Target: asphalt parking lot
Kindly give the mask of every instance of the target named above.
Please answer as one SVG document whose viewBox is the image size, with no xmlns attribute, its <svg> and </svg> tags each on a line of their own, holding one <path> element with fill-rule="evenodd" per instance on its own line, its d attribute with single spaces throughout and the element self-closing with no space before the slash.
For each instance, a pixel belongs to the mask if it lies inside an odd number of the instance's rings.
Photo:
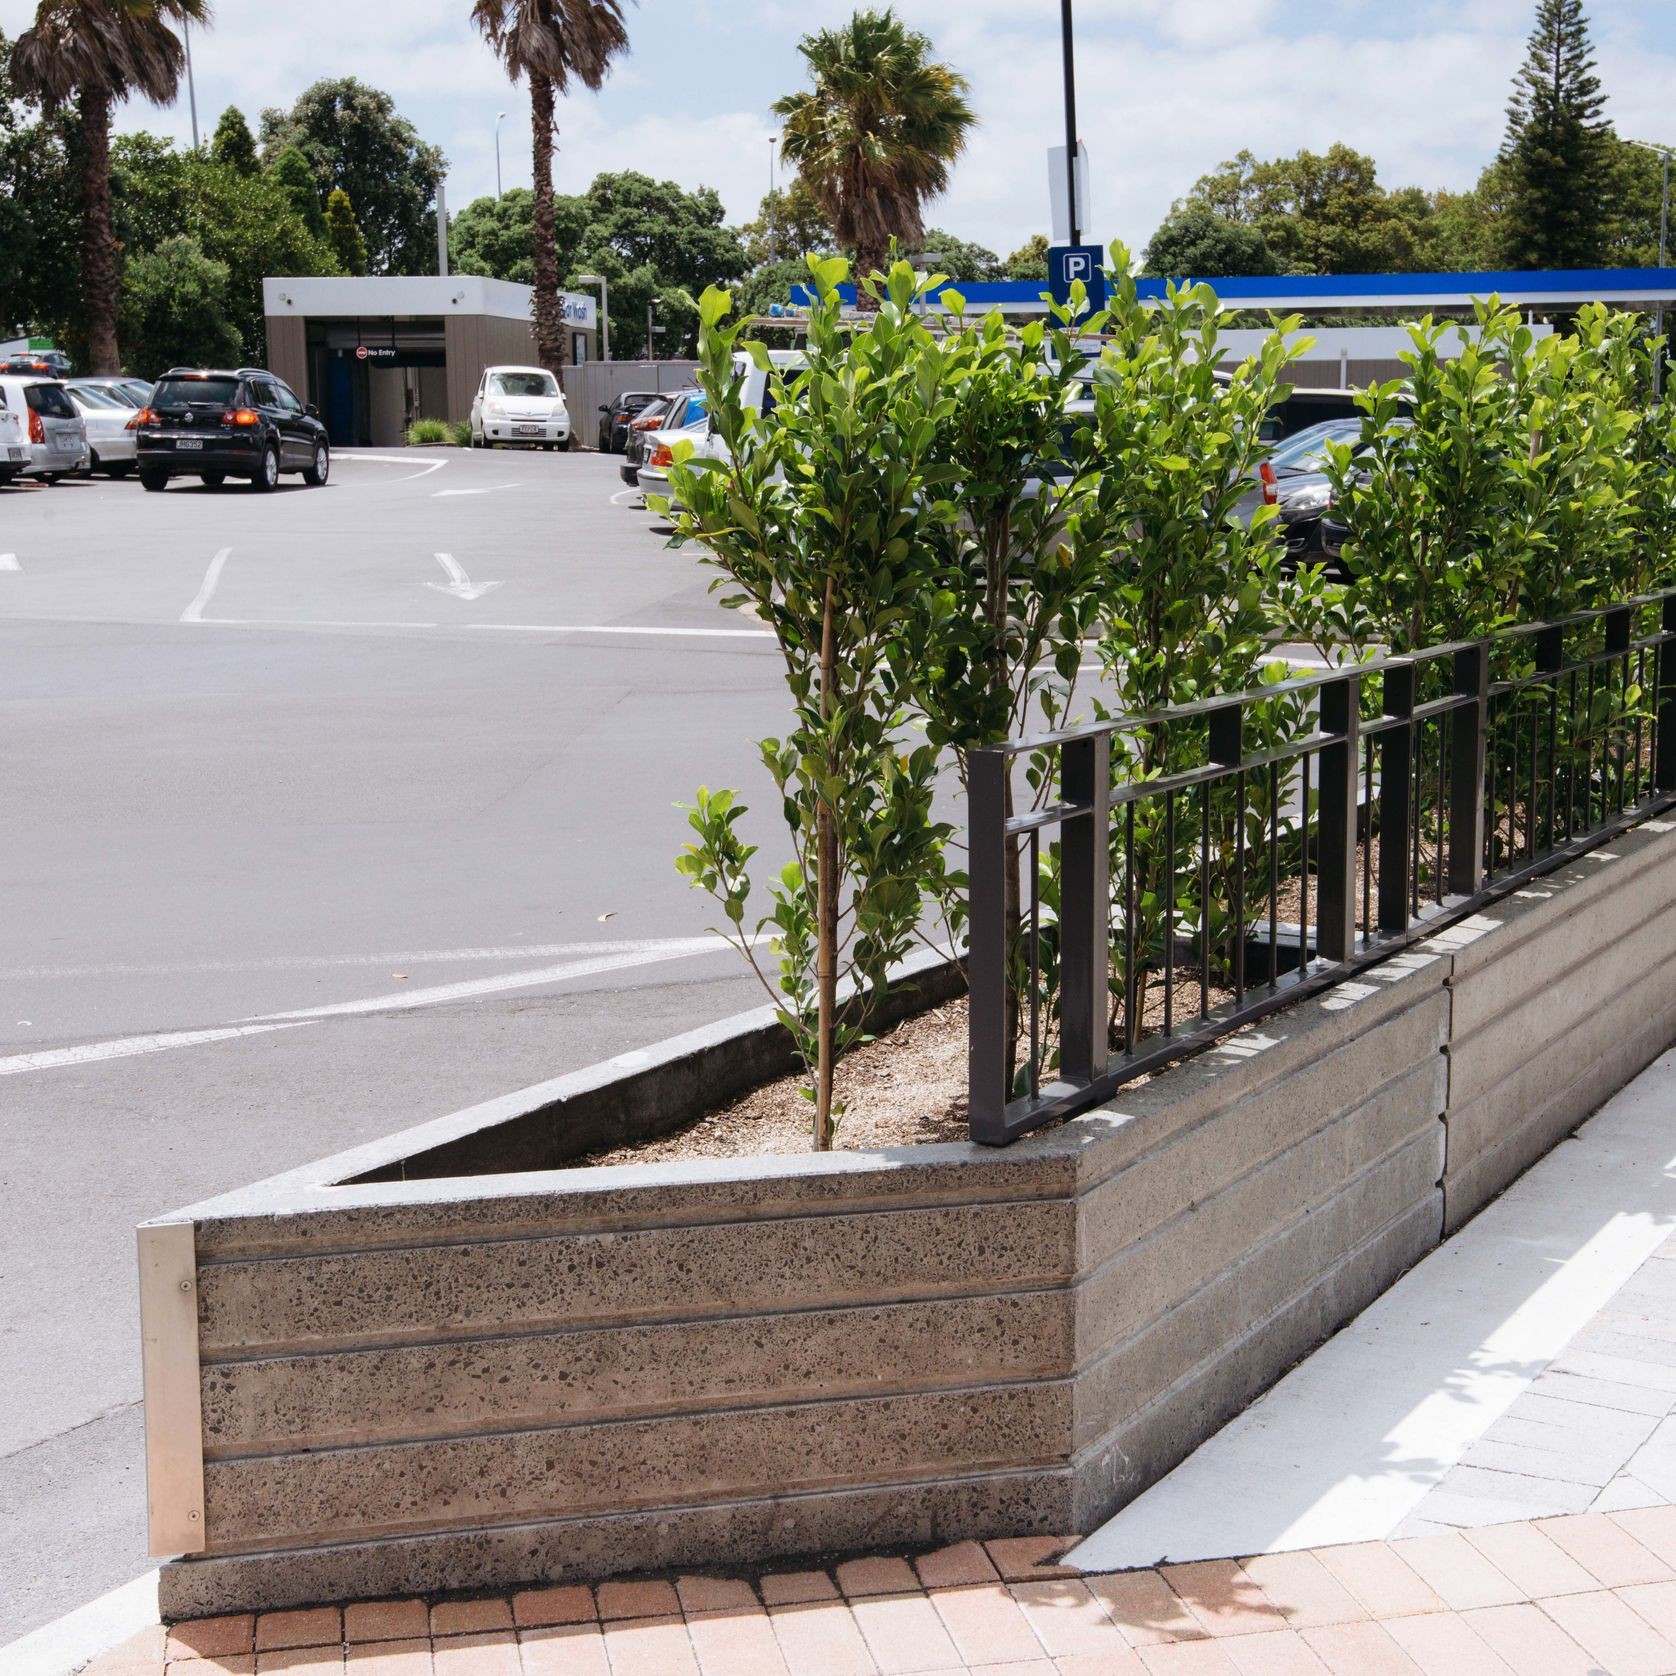
<svg viewBox="0 0 1676 1676">
<path fill-rule="evenodd" d="M 0 1542 L 0 1645 L 145 1570 L 132 1227 L 145 1218 L 759 1003 L 733 955 L 703 940 L 714 915 L 671 866 L 685 829 L 675 805 L 700 782 L 755 786 L 753 739 L 779 725 L 785 703 L 772 641 L 714 601 L 695 551 L 669 552 L 653 519 L 622 492 L 614 457 L 446 451 L 340 455 L 323 490 L 289 479 L 271 496 L 178 483 L 162 496 L 102 480 L 0 489 L 0 715 L 5 743 L 0 822 L 0 1132 L 8 1216 L 0 1223 L 0 1322 L 10 1400 L 0 1405 L 0 1503 L 15 1511 Z"/>
</svg>

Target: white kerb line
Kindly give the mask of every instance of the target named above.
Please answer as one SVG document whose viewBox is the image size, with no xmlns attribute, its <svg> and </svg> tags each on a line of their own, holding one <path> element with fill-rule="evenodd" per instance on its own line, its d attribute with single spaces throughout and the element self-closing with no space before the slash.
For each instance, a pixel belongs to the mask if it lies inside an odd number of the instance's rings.
<svg viewBox="0 0 1676 1676">
<path fill-rule="evenodd" d="M 199 623 L 203 621 L 203 612 L 214 593 L 226 562 L 231 552 L 231 548 L 223 548 L 216 553 L 211 562 L 197 594 L 183 613 L 180 622 L 185 623 Z"/>
</svg>

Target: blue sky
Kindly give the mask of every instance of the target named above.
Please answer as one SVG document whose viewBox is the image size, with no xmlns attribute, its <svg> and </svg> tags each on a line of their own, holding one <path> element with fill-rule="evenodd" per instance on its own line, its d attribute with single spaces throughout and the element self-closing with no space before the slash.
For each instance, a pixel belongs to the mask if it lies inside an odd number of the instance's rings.
<svg viewBox="0 0 1676 1676">
<path fill-rule="evenodd" d="M 1174 197 L 1242 145 L 1269 156 L 1343 140 L 1375 156 L 1386 183 L 1467 187 L 1500 141 L 1509 87 L 1536 4 L 1528 0 L 1077 0 L 1080 129 L 1091 151 L 1095 231 L 1142 246 Z M 560 106 L 559 188 L 580 191 L 599 169 L 628 167 L 721 191 L 732 220 L 750 217 L 769 179 L 770 101 L 803 81 L 797 37 L 848 14 L 854 0 L 644 0 L 627 10 L 632 49 L 598 97 L 582 92 Z M 528 105 L 469 27 L 467 0 L 289 0 L 277 9 L 247 0 L 219 0 L 215 29 L 193 39 L 200 122 L 206 133 L 229 102 L 252 117 L 322 76 L 353 74 L 391 91 L 403 112 L 450 157 L 450 206 L 493 190 L 495 113 L 506 110 L 501 143 L 504 184 L 529 183 Z M 982 123 L 932 221 L 1005 253 L 1046 226 L 1046 149 L 1061 133 L 1057 0 L 900 0 L 897 9 L 969 78 Z M 1611 115 L 1623 134 L 1676 140 L 1676 0 L 1591 0 L 1589 11 Z M 119 126 L 189 134 L 185 97 L 175 109 L 125 106 Z M 15 34 L 34 11 L 28 0 L 0 0 L 0 28 Z"/>
</svg>

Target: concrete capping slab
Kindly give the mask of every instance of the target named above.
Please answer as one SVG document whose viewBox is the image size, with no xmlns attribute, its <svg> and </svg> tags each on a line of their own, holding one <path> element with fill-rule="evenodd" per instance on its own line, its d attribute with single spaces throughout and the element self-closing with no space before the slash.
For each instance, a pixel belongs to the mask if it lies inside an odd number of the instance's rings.
<svg viewBox="0 0 1676 1676">
<path fill-rule="evenodd" d="M 775 1052 L 763 1010 L 483 1105 L 158 1220 L 143 1235 L 191 1249 L 198 1304 L 192 1347 L 209 1552 L 164 1567 L 165 1611 L 203 1614 L 327 1598 L 517 1584 L 695 1563 L 743 1564 L 813 1550 L 1082 1528 L 1142 1490 L 1348 1319 L 1676 1035 L 1676 823 L 1632 831 L 1465 921 L 1121 1094 L 1108 1107 L 996 1151 L 962 1144 L 640 1166 L 525 1169 L 447 1178 L 451 1161 L 552 1159 L 554 1125 L 609 1122 L 599 1110 L 624 1090 L 628 1110 L 666 1098 L 688 1117 L 696 1087 L 714 1090 Z M 1466 1091 L 1446 1053 L 1496 1030 L 1467 1028 L 1491 989 L 1533 1018 L 1557 973 L 1610 1006 L 1551 1014 L 1571 1077 L 1538 1093 L 1509 1069 L 1467 1097 L 1472 1120 L 1451 1127 L 1451 1104 Z M 1573 936 L 1578 914 L 1608 914 L 1619 935 Z M 486 1400 L 475 1391 L 490 1369 L 518 1387 Z M 947 982 L 949 965 L 922 960 L 910 979 Z M 356 1429 L 356 1411 L 382 1399 L 377 1425 Z M 551 1401 L 542 1388 L 562 1374 L 578 1382 Z"/>
</svg>

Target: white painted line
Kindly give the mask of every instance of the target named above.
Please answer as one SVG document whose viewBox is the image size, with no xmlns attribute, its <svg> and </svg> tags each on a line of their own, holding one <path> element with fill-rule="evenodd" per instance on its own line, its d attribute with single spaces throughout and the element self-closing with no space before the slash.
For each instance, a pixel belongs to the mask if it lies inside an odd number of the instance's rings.
<svg viewBox="0 0 1676 1676">
<path fill-rule="evenodd" d="M 774 639 L 772 632 L 764 630 L 731 630 L 651 626 L 589 625 L 475 624 L 470 626 L 483 630 L 556 634 L 619 635 L 665 637 Z"/>
<path fill-rule="evenodd" d="M 70 1676 L 102 1653 L 158 1623 L 158 1572 L 153 1569 L 0 1649 L 0 1670 L 7 1676 Z"/>
<path fill-rule="evenodd" d="M 432 498 L 443 498 L 457 496 L 468 496 L 481 495 L 524 486 L 520 481 L 486 486 L 443 490 L 434 492 Z"/>
<path fill-rule="evenodd" d="M 185 623 L 203 622 L 203 611 L 214 593 L 230 553 L 231 548 L 223 548 L 216 553 L 211 562 L 197 594 L 183 613 L 180 622 Z"/>
<path fill-rule="evenodd" d="M 442 626 L 436 622 L 411 621 L 288 620 L 282 619 L 200 619 L 202 626 L 227 626 L 257 628 L 288 628 L 375 629 L 398 628 L 434 629 Z"/>
<path fill-rule="evenodd" d="M 20 562 L 14 553 L 0 553 L 0 571 L 8 571 L 17 572 L 21 570 Z"/>
<path fill-rule="evenodd" d="M 413 458 L 407 455 L 395 456 L 357 450 L 338 449 L 333 452 L 333 459 L 339 459 L 408 465 L 414 464 Z M 438 469 L 447 463 L 445 458 L 426 463 L 424 469 L 428 471 Z"/>
<path fill-rule="evenodd" d="M 499 581 L 489 581 L 473 585 L 465 571 L 450 553 L 436 552 L 435 557 L 450 579 L 446 584 L 428 582 L 425 586 L 467 601 L 473 601 L 504 584 Z"/>
<path fill-rule="evenodd" d="M 272 1021 L 303 1021 L 338 1016 L 357 1015 L 445 1003 L 687 957 L 695 953 L 691 939 L 680 939 L 663 946 L 652 944 L 633 951 L 568 962 L 563 964 L 411 991 L 387 994 L 361 1000 L 261 1015 L 249 1022 L 262 1025 Z M 727 947 L 719 938 L 711 945 L 718 949 Z"/>
<path fill-rule="evenodd" d="M 643 501 L 644 497 L 644 491 L 633 487 L 626 488 L 608 497 L 608 504 L 615 506 L 621 506 L 627 504 L 625 497 L 634 497 Z"/>
<path fill-rule="evenodd" d="M 130 1037 L 60 1049 L 37 1051 L 0 1058 L 0 1076 L 79 1065 L 164 1051 L 179 1047 L 199 1045 L 296 1026 L 284 1023 L 263 1021 L 213 1029 L 164 1033 Z"/>
<path fill-rule="evenodd" d="M 585 957 L 658 949 L 700 954 L 728 946 L 713 935 L 678 939 L 653 939 L 489 946 L 328 956 L 306 955 L 232 961 L 133 963 L 0 969 L 0 981 L 204 974 L 227 972 L 303 970 L 361 966 L 417 967 L 429 964 Z"/>
</svg>

